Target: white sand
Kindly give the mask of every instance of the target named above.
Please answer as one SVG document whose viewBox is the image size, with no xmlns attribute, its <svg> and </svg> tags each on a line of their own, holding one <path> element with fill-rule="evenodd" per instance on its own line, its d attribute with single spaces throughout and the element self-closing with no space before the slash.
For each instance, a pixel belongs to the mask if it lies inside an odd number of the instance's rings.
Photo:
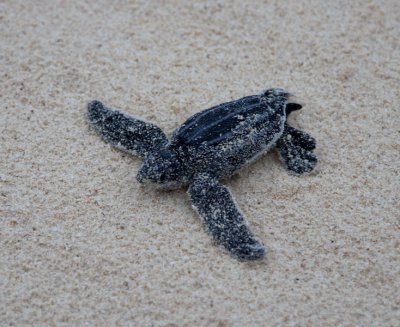
<svg viewBox="0 0 400 327">
<path fill-rule="evenodd" d="M 204 3 L 193 1 L 46 1 L 0 1 L 0 248 L 0 326 L 21 325 L 254 326 L 397 326 L 400 319 L 399 199 L 400 53 L 400 2 L 396 0 L 380 1 L 211 1 Z M 112 149 L 88 128 L 84 119 L 85 103 L 94 99 L 156 123 L 169 133 L 190 115 L 215 104 L 280 86 L 302 97 L 307 106 L 290 119 L 295 126 L 310 132 L 318 141 L 319 168 L 313 175 L 300 178 L 286 174 L 274 151 L 227 182 L 254 231 L 268 249 L 267 258 L 257 263 L 240 263 L 212 244 L 183 190 L 165 193 L 140 187 L 134 178 L 141 160 Z"/>
</svg>

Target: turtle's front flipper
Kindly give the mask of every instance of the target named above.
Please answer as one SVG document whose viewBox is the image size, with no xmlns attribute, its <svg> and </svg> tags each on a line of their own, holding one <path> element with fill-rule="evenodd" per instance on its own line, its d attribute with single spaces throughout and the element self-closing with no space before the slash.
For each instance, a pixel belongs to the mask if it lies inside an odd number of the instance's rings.
<svg viewBox="0 0 400 327">
<path fill-rule="evenodd" d="M 234 256 L 242 260 L 254 260 L 263 257 L 265 253 L 263 246 L 257 241 L 249 229 L 243 216 L 237 207 L 228 189 L 219 183 L 218 180 L 207 174 L 199 174 L 194 180 L 188 191 L 191 200 L 194 207 L 199 213 L 209 232 L 213 237 L 217 243 L 223 246 Z"/>
<path fill-rule="evenodd" d="M 100 101 L 93 101 L 88 104 L 87 118 L 89 123 L 102 137 L 106 141 L 118 148 L 127 152 L 144 157 L 149 153 L 157 150 L 166 146 L 168 142 L 167 138 L 160 128 L 154 125 L 105 107 Z"/>
<path fill-rule="evenodd" d="M 303 174 L 311 172 L 317 164 L 317 157 L 312 151 L 316 147 L 316 142 L 314 138 L 308 134 L 292 127 L 286 123 L 284 131 L 277 143 L 277 147 L 280 154 L 280 157 L 285 167 L 291 172 L 298 174 Z"/>
</svg>

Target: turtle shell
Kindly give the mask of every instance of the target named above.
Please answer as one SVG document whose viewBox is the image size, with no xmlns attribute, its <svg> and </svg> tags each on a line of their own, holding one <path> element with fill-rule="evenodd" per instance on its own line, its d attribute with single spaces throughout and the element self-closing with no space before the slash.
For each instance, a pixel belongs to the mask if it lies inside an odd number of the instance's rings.
<svg viewBox="0 0 400 327">
<path fill-rule="evenodd" d="M 172 142 L 173 146 L 188 146 L 192 147 L 207 146 L 214 146 L 248 136 L 251 134 L 256 137 L 258 131 L 263 130 L 262 135 L 279 133 L 282 128 L 282 116 L 285 115 L 285 102 L 277 101 L 270 102 L 262 95 L 249 96 L 233 101 L 221 104 L 198 113 L 191 117 L 178 128 L 173 135 Z"/>
</svg>

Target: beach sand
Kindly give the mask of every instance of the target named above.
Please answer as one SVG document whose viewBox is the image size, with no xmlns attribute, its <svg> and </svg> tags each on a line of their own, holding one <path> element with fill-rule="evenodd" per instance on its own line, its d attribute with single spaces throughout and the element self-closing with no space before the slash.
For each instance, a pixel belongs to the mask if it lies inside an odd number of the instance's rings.
<svg viewBox="0 0 400 327">
<path fill-rule="evenodd" d="M 0 1 L 0 248 L 0 325 L 115 326 L 398 326 L 400 319 L 399 199 L 400 119 L 400 2 L 395 0 L 379 1 L 188 1 Z M 135 179 L 141 160 L 109 147 L 88 127 L 84 118 L 87 103 L 95 98 L 114 108 L 155 123 L 169 134 L 191 115 L 210 106 L 260 92 L 271 87 L 282 87 L 299 96 L 306 106 L 289 118 L 293 125 L 312 134 L 317 140 L 318 167 L 310 176 L 299 177 L 287 174 L 274 150 L 226 182 L 254 232 L 268 250 L 264 260 L 248 263 L 237 261 L 213 243 L 189 201 L 185 189 L 165 193 L 138 185 Z"/>
</svg>

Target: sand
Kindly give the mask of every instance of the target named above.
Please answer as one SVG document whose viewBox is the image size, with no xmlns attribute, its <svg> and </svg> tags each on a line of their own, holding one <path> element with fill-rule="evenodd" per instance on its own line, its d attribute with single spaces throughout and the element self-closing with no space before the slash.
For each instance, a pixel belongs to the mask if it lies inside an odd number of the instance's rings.
<svg viewBox="0 0 400 327">
<path fill-rule="evenodd" d="M 398 326 L 400 315 L 399 195 L 400 33 L 400 1 L 202 1 L 0 1 L 0 81 L 0 325 L 65 326 L 99 325 L 144 326 Z M 239 262 L 214 245 L 192 208 L 185 191 L 162 192 L 139 186 L 134 178 L 141 161 L 108 146 L 88 127 L 84 119 L 85 105 L 94 99 L 159 125 L 169 134 L 189 116 L 212 105 L 260 92 L 268 87 L 282 87 L 301 97 L 306 107 L 290 118 L 293 125 L 311 133 L 318 140 L 319 165 L 313 174 L 301 178 L 287 174 L 273 151 L 226 182 L 254 231 L 267 249 L 266 259 L 253 263 Z"/>
</svg>

